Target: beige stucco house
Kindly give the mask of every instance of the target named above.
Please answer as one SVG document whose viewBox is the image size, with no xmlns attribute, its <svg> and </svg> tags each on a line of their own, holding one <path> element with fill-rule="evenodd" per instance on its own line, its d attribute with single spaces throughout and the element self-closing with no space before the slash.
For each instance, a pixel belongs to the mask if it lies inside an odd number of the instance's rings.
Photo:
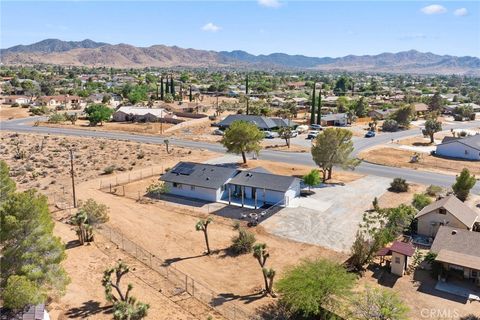
<svg viewBox="0 0 480 320">
<path fill-rule="evenodd" d="M 480 219 L 476 211 L 468 206 L 457 198 L 455 195 L 449 195 L 423 208 L 415 217 L 418 221 L 417 228 L 417 233 L 424 236 L 431 237 L 435 237 L 438 231 L 441 226 L 449 226 L 457 229 L 468 230 L 472 230 L 474 227 L 476 222 L 480 222 Z"/>
<path fill-rule="evenodd" d="M 443 265 L 444 269 L 459 275 L 464 278 L 472 281 L 480 287 L 480 232 L 473 232 L 463 229 L 458 229 L 446 226 L 442 226 L 438 231 L 435 239 L 430 250 L 437 255 L 435 260 Z"/>
</svg>

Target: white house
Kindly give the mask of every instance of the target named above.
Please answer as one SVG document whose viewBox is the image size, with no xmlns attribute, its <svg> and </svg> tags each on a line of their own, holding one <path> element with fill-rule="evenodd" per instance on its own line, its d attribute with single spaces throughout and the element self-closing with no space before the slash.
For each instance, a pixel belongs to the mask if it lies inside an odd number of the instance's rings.
<svg viewBox="0 0 480 320">
<path fill-rule="evenodd" d="M 20 105 L 24 104 L 28 104 L 31 103 L 32 99 L 30 97 L 18 95 L 13 95 L 11 96 L 7 96 L 3 97 L 3 103 L 6 104 L 11 104 L 9 105 L 16 103 Z"/>
<path fill-rule="evenodd" d="M 441 156 L 469 160 L 480 160 L 480 135 L 475 135 L 462 138 L 448 137 L 444 138 L 441 144 L 437 145 L 436 150 L 436 154 Z"/>
<path fill-rule="evenodd" d="M 118 109 L 112 116 L 113 121 L 119 122 L 130 121 L 144 121 L 153 122 L 168 118 L 172 119 L 176 119 L 177 117 L 171 113 L 162 108 L 151 108 L 128 106 L 123 106 Z"/>
<path fill-rule="evenodd" d="M 222 200 L 230 204 L 235 203 L 243 206 L 247 204 L 253 207 L 258 208 L 267 204 L 281 206 L 288 206 L 292 204 L 292 200 L 300 195 L 300 179 L 294 177 L 278 175 L 270 173 L 262 168 L 258 168 L 250 170 L 241 170 L 221 166 L 188 162 L 180 162 L 173 169 L 166 173 L 160 178 L 167 186 L 168 193 L 179 196 L 187 197 L 212 202 L 216 202 Z"/>
</svg>

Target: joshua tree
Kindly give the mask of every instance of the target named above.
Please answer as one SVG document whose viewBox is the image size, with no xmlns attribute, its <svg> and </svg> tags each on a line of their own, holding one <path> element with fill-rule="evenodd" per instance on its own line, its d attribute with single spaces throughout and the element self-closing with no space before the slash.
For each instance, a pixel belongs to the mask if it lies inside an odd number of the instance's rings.
<svg viewBox="0 0 480 320">
<path fill-rule="evenodd" d="M 164 141 L 166 148 L 167 154 L 170 154 L 169 145 L 169 141 L 170 140 L 166 139 Z"/>
<path fill-rule="evenodd" d="M 265 267 L 269 254 L 267 250 L 267 245 L 263 243 L 260 243 L 253 246 L 253 256 L 258 260 L 259 264 L 262 269 L 262 274 L 264 278 L 265 288 L 265 292 L 272 296 L 276 296 L 273 292 L 273 280 L 275 275 L 275 271 L 271 268 L 269 269 Z"/>
<path fill-rule="evenodd" d="M 129 267 L 121 261 L 114 267 L 106 270 L 105 270 L 103 275 L 102 284 L 105 289 L 105 293 L 107 301 L 112 302 L 114 311 L 113 316 L 115 320 L 137 320 L 145 318 L 150 305 L 137 301 L 135 297 L 129 295 L 134 286 L 129 283 L 125 292 L 121 289 L 120 282 L 122 277 L 129 272 Z M 112 274 L 115 274 L 115 281 L 112 280 Z M 114 288 L 116 292 L 116 296 L 113 292 Z"/>
<path fill-rule="evenodd" d="M 208 233 L 208 225 L 214 220 L 210 217 L 206 219 L 202 219 L 198 221 L 195 227 L 196 229 L 196 231 L 203 231 L 204 234 L 207 251 L 206 252 L 207 255 L 211 253 L 209 244 Z"/>
</svg>

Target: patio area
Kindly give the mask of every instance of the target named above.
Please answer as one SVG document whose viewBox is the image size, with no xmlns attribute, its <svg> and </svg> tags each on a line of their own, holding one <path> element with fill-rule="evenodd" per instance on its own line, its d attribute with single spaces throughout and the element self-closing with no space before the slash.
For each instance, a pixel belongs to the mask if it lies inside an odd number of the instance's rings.
<svg viewBox="0 0 480 320">
<path fill-rule="evenodd" d="M 436 285 L 434 289 L 451 294 L 467 299 L 467 301 L 474 302 L 478 303 L 480 309 L 480 288 L 471 282 L 458 280 L 453 280 L 445 281 L 439 280 Z"/>
</svg>

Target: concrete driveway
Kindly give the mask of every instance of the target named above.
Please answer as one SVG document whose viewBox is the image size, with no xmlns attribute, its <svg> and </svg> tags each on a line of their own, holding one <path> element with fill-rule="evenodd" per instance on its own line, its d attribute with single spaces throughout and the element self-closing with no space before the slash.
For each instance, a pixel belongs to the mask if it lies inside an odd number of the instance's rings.
<svg viewBox="0 0 480 320">
<path fill-rule="evenodd" d="M 298 198 L 298 207 L 292 208 L 285 208 L 263 222 L 262 226 L 270 233 L 301 242 L 319 245 L 339 252 L 349 252 L 365 210 L 370 209 L 373 199 L 382 195 L 389 186 L 391 179 L 372 176 L 366 176 L 343 186 L 341 185 L 327 186 L 315 189 L 315 194 L 308 197 Z"/>
</svg>

